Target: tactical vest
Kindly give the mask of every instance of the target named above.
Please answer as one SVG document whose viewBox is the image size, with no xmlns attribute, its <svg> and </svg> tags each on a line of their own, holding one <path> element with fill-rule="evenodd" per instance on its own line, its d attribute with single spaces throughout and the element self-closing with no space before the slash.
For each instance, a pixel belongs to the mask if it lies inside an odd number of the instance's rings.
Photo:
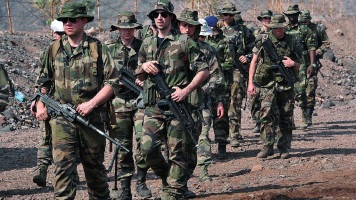
<svg viewBox="0 0 356 200">
<path fill-rule="evenodd" d="M 297 23 L 299 24 L 293 27 L 289 27 L 287 31 L 286 29 L 286 33 L 293 35 L 294 38 L 301 43 L 303 49 L 302 50 L 302 54 L 303 64 L 307 66 L 310 64 L 310 58 L 309 56 L 306 38 L 308 33 L 308 29 L 307 26 Z"/>
</svg>

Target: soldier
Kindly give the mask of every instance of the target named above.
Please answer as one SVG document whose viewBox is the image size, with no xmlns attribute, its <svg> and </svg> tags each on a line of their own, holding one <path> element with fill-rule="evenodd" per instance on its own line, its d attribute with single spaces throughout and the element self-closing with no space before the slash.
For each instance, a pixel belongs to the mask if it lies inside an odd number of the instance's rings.
<svg viewBox="0 0 356 200">
<path fill-rule="evenodd" d="M 270 40 L 272 43 L 272 47 L 279 57 L 284 57 L 283 63 L 286 68 L 288 68 L 297 73 L 300 64 L 298 60 L 300 55 L 301 49 L 299 42 L 291 35 L 285 33 L 286 22 L 284 16 L 280 14 L 276 14 L 272 16 L 271 23 L 265 25 L 273 30 L 264 34 L 260 34 L 256 40 L 256 44 L 253 50 L 253 56 L 250 68 L 248 88 L 248 93 L 252 96 L 256 95 L 256 87 L 260 87 L 261 105 L 260 113 L 261 127 L 260 135 L 264 146 L 261 151 L 257 156 L 259 158 L 265 158 L 274 154 L 273 146 L 275 142 L 275 137 L 280 154 L 280 158 L 285 159 L 289 157 L 288 149 L 291 147 L 292 133 L 292 122 L 291 120 L 293 115 L 294 101 L 293 85 L 288 85 L 288 83 L 278 70 L 273 70 L 269 67 L 274 64 L 271 60 L 269 52 L 264 45 L 266 40 Z M 276 129 L 278 125 L 278 131 L 276 134 Z"/>
<path fill-rule="evenodd" d="M 248 55 L 251 55 L 252 50 L 255 38 L 252 32 L 245 26 L 241 24 L 236 24 L 233 17 L 241 12 L 236 11 L 235 5 L 230 3 L 225 3 L 220 13 L 224 21 L 224 26 L 222 30 L 224 34 L 229 41 L 228 46 L 224 51 L 224 57 L 221 61 L 221 64 L 227 86 L 231 89 L 230 106 L 228 111 L 230 135 L 231 139 L 229 144 L 233 147 L 239 147 L 240 145 L 239 140 L 243 138 L 240 133 L 241 125 L 241 111 L 243 98 L 245 97 L 246 91 L 247 78 L 246 74 L 248 71 Z"/>
<path fill-rule="evenodd" d="M 85 34 L 84 28 L 87 23 L 93 21 L 94 17 L 87 14 L 85 5 L 80 3 L 71 3 L 63 5 L 61 15 L 56 19 L 63 22 L 64 28 L 66 35 L 49 46 L 44 54 L 40 73 L 36 83 L 40 87 L 36 88 L 43 93 L 47 93 L 62 103 L 69 103 L 74 105 L 79 115 L 89 117 L 90 122 L 96 127 L 102 130 L 104 129 L 104 124 L 101 120 L 100 110 L 105 109 L 103 105 L 114 93 L 114 89 L 118 89 L 118 73 L 111 56 L 106 45 L 102 44 L 97 40 Z M 67 121 L 64 117 L 60 116 L 50 120 L 52 131 L 53 156 L 55 168 L 54 193 L 56 199 L 74 199 L 76 194 L 76 178 L 73 176 L 77 166 L 76 159 L 78 152 L 82 163 L 87 183 L 89 196 L 90 199 L 109 199 L 108 180 L 104 166 L 105 138 L 98 134 L 90 128 L 74 123 Z M 48 119 L 47 109 L 41 101 L 37 101 L 37 120 L 44 121 Z"/>
<path fill-rule="evenodd" d="M 252 119 L 255 125 L 255 126 L 252 131 L 254 133 L 258 133 L 260 132 L 260 128 L 259 111 L 261 107 L 261 102 L 259 98 L 259 88 L 256 88 L 256 95 L 253 96 L 251 100 L 251 113 Z M 271 15 L 272 17 L 273 13 L 271 10 L 262 10 L 260 16 L 257 17 L 257 19 L 261 22 L 262 26 L 261 28 L 254 31 L 255 38 L 256 37 L 260 34 L 264 34 L 268 32 L 269 30 L 269 28 L 265 25 L 268 24 L 269 24 L 271 20 Z"/>
<path fill-rule="evenodd" d="M 143 26 L 143 29 L 139 31 L 138 29 L 137 33 L 138 31 L 137 35 L 137 39 L 138 39 L 142 41 L 147 37 L 149 37 L 155 35 L 156 35 L 157 31 L 157 28 L 154 22 L 154 21 L 149 20 L 151 21 L 151 24 L 150 24 Z"/>
<path fill-rule="evenodd" d="M 150 19 L 154 20 L 158 30 L 158 35 L 149 37 L 144 40 L 139 53 L 139 67 L 136 71 L 140 80 L 144 80 L 147 75 L 155 75 L 160 71 L 164 74 L 167 85 L 175 90 L 171 95 L 172 100 L 177 102 L 186 101 L 188 110 L 198 109 L 203 101 L 197 89 L 209 76 L 208 66 L 203 60 L 203 54 L 198 48 L 195 42 L 187 36 L 179 34 L 172 26 L 172 22 L 176 20 L 176 16 L 173 12 L 174 8 L 171 2 L 167 0 L 159 0 L 157 4 L 149 14 Z M 181 126 L 178 120 L 166 111 L 163 113 L 156 105 L 163 97 L 159 96 L 151 79 L 149 77 L 144 82 L 143 90 L 144 94 L 145 113 L 144 118 L 143 133 L 141 141 L 142 152 L 145 160 L 152 169 L 162 180 L 163 189 L 161 195 L 161 199 L 176 199 L 183 198 L 184 187 L 187 185 L 187 167 L 188 169 L 187 145 L 191 144 L 191 138 Z M 167 140 L 169 154 L 167 163 L 160 151 L 160 146 Z M 155 63 L 160 65 L 160 70 L 155 65 Z"/>
<path fill-rule="evenodd" d="M 298 5 L 295 4 L 288 7 L 288 11 L 282 12 L 289 18 L 289 23 L 286 28 L 286 32 L 293 35 L 301 43 L 303 48 L 302 57 L 303 64 L 300 68 L 298 76 L 299 76 L 299 82 L 296 86 L 297 96 L 297 100 L 299 101 L 299 105 L 302 111 L 302 119 L 300 127 L 303 129 L 307 128 L 306 110 L 307 102 L 305 90 L 307 83 L 307 76 L 310 77 L 314 70 L 315 64 L 315 60 L 316 40 L 315 35 L 311 29 L 304 25 L 298 22 L 298 17 L 300 13 Z"/>
<path fill-rule="evenodd" d="M 136 158 L 137 176 L 136 189 L 138 196 L 145 198 L 151 197 L 152 195 L 145 182 L 148 169 L 147 165 L 143 159 L 140 152 L 140 141 L 142 133 L 142 129 L 144 109 L 137 108 L 136 99 L 139 96 L 129 89 L 121 85 L 121 89 L 112 102 L 115 110 L 116 121 L 116 125 L 114 128 L 119 139 L 126 148 L 130 149 L 130 153 L 119 149 L 118 156 L 118 178 L 121 182 L 122 192 L 118 198 L 123 200 L 132 199 L 131 189 L 130 188 L 132 176 L 135 170 L 132 150 L 133 140 L 133 128 L 135 130 L 137 145 L 135 157 Z M 134 38 L 134 33 L 135 29 L 142 29 L 142 25 L 138 23 L 133 12 L 125 11 L 118 14 L 118 19 L 117 23 L 111 26 L 111 31 L 118 30 L 120 37 L 116 39 L 106 42 L 113 59 L 115 63 L 117 63 L 118 70 L 121 68 L 125 68 L 134 74 L 137 67 L 138 52 L 142 42 L 141 40 Z"/>
<path fill-rule="evenodd" d="M 8 99 L 10 94 L 10 89 L 9 80 L 7 72 L 4 68 L 2 64 L 0 64 L 0 112 L 6 111 L 5 110 L 6 108 L 8 103 Z"/>
<path fill-rule="evenodd" d="M 306 115 L 307 125 L 310 126 L 312 125 L 312 115 L 314 110 L 315 102 L 315 96 L 318 83 L 318 81 L 317 74 L 320 69 L 322 66 L 319 59 L 322 57 L 323 53 L 327 51 L 329 48 L 330 43 L 326 32 L 326 28 L 325 26 L 321 24 L 317 25 L 317 24 L 311 22 L 312 17 L 311 19 L 310 12 L 307 10 L 302 10 L 300 15 L 299 16 L 299 22 L 307 26 L 315 33 L 316 37 L 316 52 L 315 50 L 316 58 L 315 62 L 317 67 L 313 69 L 314 73 L 311 74 L 307 79 L 306 95 L 307 100 L 306 111 Z"/>
</svg>

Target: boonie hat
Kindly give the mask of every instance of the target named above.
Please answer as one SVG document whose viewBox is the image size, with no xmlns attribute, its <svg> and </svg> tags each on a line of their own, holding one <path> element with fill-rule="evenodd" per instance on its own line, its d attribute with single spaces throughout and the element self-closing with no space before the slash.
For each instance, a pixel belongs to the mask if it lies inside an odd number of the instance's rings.
<svg viewBox="0 0 356 200">
<path fill-rule="evenodd" d="M 273 14 L 274 13 L 270 10 L 266 9 L 267 10 L 262 10 L 260 16 L 257 17 L 257 18 L 260 22 L 262 18 L 271 18 Z"/>
<path fill-rule="evenodd" d="M 51 22 L 51 28 L 53 31 L 54 32 L 64 32 L 63 22 L 56 20 L 55 20 Z"/>
<path fill-rule="evenodd" d="M 222 8 L 219 12 L 219 14 L 238 14 L 242 12 L 238 11 L 237 12 L 235 5 L 231 3 L 225 3 Z"/>
<path fill-rule="evenodd" d="M 172 3 L 168 0 L 159 0 L 156 5 L 155 5 L 153 10 L 147 15 L 151 20 L 154 20 L 153 14 L 155 11 L 162 10 L 167 12 L 171 14 L 176 18 L 176 15 L 172 12 L 174 11 L 174 7 Z"/>
<path fill-rule="evenodd" d="M 181 13 L 179 18 L 176 20 L 181 21 L 182 21 L 192 25 L 202 25 L 198 20 L 198 12 L 196 11 L 192 11 L 188 9 L 184 9 Z"/>
<path fill-rule="evenodd" d="M 73 2 L 75 3 L 71 3 L 65 4 L 62 8 L 61 15 L 55 19 L 59 20 L 57 21 L 61 21 L 67 18 L 87 18 L 88 22 L 89 22 L 93 21 L 94 17 L 87 14 L 86 6 L 84 4 L 80 3 L 77 3 Z"/>
<path fill-rule="evenodd" d="M 293 4 L 295 5 L 290 5 L 287 10 L 288 11 L 282 12 L 286 15 L 288 15 L 299 14 L 300 12 L 299 8 L 297 4 Z"/>
<path fill-rule="evenodd" d="M 282 28 L 288 25 L 288 24 L 285 19 L 284 15 L 280 14 L 275 14 L 271 17 L 271 21 L 270 24 L 266 24 L 265 26 L 272 29 L 278 28 Z"/>
<path fill-rule="evenodd" d="M 137 21 L 133 12 L 129 11 L 125 11 L 118 14 L 118 20 L 116 24 L 111 25 L 111 30 L 109 31 L 114 31 L 118 29 L 118 28 L 129 29 L 133 28 L 136 29 L 141 29 L 143 28 L 141 24 L 137 23 Z"/>
<path fill-rule="evenodd" d="M 310 14 L 310 11 L 305 9 L 301 11 L 299 16 L 298 18 L 299 22 L 307 22 L 311 20 L 312 18 Z"/>
</svg>

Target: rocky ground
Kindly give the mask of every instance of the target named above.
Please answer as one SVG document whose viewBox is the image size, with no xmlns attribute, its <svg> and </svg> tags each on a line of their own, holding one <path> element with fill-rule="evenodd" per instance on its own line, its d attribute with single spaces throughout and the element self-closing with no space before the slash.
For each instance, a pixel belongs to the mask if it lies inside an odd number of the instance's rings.
<svg viewBox="0 0 356 200">
<path fill-rule="evenodd" d="M 212 182 L 199 183 L 199 168 L 195 170 L 194 176 L 189 182 L 189 188 L 197 194 L 197 199 L 356 199 L 356 122 L 355 118 L 356 114 L 356 80 L 355 71 L 356 44 L 353 39 L 355 28 L 353 24 L 354 18 L 343 17 L 321 21 L 328 27 L 327 31 L 335 57 L 331 53 L 327 59 L 321 60 L 324 66 L 321 70 L 324 76 L 319 75 L 320 84 L 317 94 L 317 104 L 313 119 L 313 126 L 304 131 L 298 129 L 293 132 L 293 140 L 290 160 L 281 160 L 276 156 L 266 159 L 256 159 L 261 145 L 257 136 L 251 133 L 252 126 L 249 110 L 243 111 L 242 128 L 242 133 L 244 140 L 241 147 L 237 148 L 228 147 L 228 159 L 223 161 L 215 159 L 217 144 L 212 147 L 214 162 L 208 170 L 212 176 Z M 32 174 L 36 164 L 36 157 L 37 149 L 41 137 L 37 122 L 31 115 L 29 111 L 31 97 L 36 68 L 38 66 L 39 50 L 44 48 L 49 42 L 48 36 L 43 33 L 17 33 L 13 35 L 0 31 L 0 64 L 5 66 L 14 82 L 16 91 L 21 92 L 26 96 L 23 102 L 11 97 L 9 109 L 0 115 L 0 199 L 48 199 L 53 197 L 53 166 L 50 166 L 47 187 L 41 188 L 32 183 Z M 79 164 L 80 183 L 77 192 L 77 199 L 88 199 L 87 188 L 82 168 Z M 151 171 L 147 182 L 155 197 L 159 197 L 160 187 L 160 182 Z M 295 115 L 297 128 L 300 122 L 300 108 L 295 108 Z M 113 153 L 107 152 L 106 166 L 108 166 Z M 109 186 L 114 187 L 113 171 L 111 172 Z M 211 133 L 212 141 L 215 136 Z M 134 188 L 132 193 L 136 195 Z"/>
</svg>

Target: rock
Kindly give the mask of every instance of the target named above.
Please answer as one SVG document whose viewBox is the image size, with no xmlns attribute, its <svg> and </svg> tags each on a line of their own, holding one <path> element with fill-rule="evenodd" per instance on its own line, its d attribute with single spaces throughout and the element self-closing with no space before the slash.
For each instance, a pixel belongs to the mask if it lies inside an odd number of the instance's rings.
<svg viewBox="0 0 356 200">
<path fill-rule="evenodd" d="M 344 36 L 344 33 L 339 29 L 338 29 L 334 32 L 337 34 L 341 36 Z"/>
<path fill-rule="evenodd" d="M 325 102 L 322 107 L 325 108 L 331 108 L 331 107 L 336 105 L 333 101 L 329 100 Z"/>
<path fill-rule="evenodd" d="M 251 172 L 260 171 L 262 171 L 263 167 L 260 163 L 259 165 L 256 165 L 252 167 Z"/>
<path fill-rule="evenodd" d="M 6 126 L 6 127 L 0 129 L 0 132 L 8 132 L 12 131 L 12 130 L 10 126 Z"/>
<path fill-rule="evenodd" d="M 356 99 L 352 99 L 354 100 L 351 100 L 346 104 L 353 107 L 356 106 Z"/>
<path fill-rule="evenodd" d="M 333 50 L 330 50 L 326 51 L 323 55 L 324 60 L 325 58 L 331 60 L 333 62 L 335 62 L 335 56 L 333 52 L 331 51 Z"/>
</svg>

